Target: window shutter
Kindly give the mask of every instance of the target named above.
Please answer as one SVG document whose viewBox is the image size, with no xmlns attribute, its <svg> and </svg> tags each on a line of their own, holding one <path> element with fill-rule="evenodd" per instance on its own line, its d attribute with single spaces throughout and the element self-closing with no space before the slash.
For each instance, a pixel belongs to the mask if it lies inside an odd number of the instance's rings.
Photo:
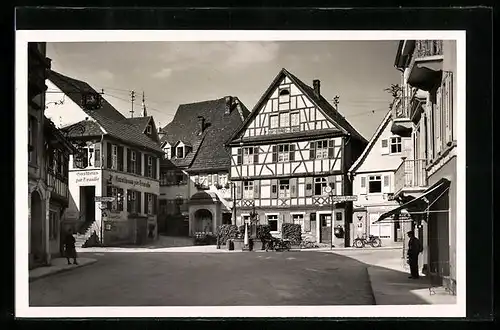
<svg viewBox="0 0 500 330">
<path fill-rule="evenodd" d="M 118 168 L 119 171 L 123 171 L 123 162 L 124 158 L 123 155 L 124 151 L 124 147 L 122 146 L 118 146 L 118 154 L 117 158 Z"/>
<path fill-rule="evenodd" d="M 138 151 L 136 153 L 136 166 L 137 170 L 136 174 L 141 175 L 142 175 L 142 153 Z"/>
<path fill-rule="evenodd" d="M 153 179 L 157 179 L 157 158 L 153 156 L 151 156 L 152 160 L 153 175 L 152 176 Z"/>
<path fill-rule="evenodd" d="M 112 167 L 112 146 L 110 142 L 107 142 L 107 160 L 106 167 L 109 169 L 113 168 Z"/>
<path fill-rule="evenodd" d="M 334 140 L 329 140 L 328 143 L 328 157 L 331 159 L 335 158 L 334 157 Z"/>
<path fill-rule="evenodd" d="M 208 181 L 207 185 L 210 186 L 212 185 L 212 175 L 210 174 L 208 174 Z"/>
<path fill-rule="evenodd" d="M 366 176 L 361 176 L 360 178 L 361 182 L 360 187 L 360 194 L 365 194 L 367 193 L 367 189 Z"/>
<path fill-rule="evenodd" d="M 310 216 L 307 212 L 307 214 L 305 214 L 304 219 L 304 232 L 309 232 L 311 231 L 311 227 Z"/>
<path fill-rule="evenodd" d="M 126 161 L 127 166 L 126 171 L 130 173 L 131 171 L 131 154 L 132 150 L 129 148 L 127 148 L 127 152 Z"/>
<path fill-rule="evenodd" d="M 254 198 L 260 198 L 260 180 L 255 180 L 253 183 L 254 194 Z"/>
<path fill-rule="evenodd" d="M 390 176 L 388 175 L 384 175 L 383 178 L 383 183 L 382 192 L 385 193 L 390 193 Z"/>
<path fill-rule="evenodd" d="M 315 142 L 311 142 L 309 143 L 310 153 L 310 159 L 315 159 L 316 152 L 315 148 L 316 150 L 316 144 Z"/>
<path fill-rule="evenodd" d="M 305 180 L 305 196 L 308 197 L 312 196 L 313 194 L 313 178 L 311 177 L 306 177 Z"/>
<path fill-rule="evenodd" d="M 295 144 L 293 143 L 292 142 L 289 146 L 289 152 L 290 152 L 289 156 L 289 160 L 291 161 L 295 161 Z"/>
<path fill-rule="evenodd" d="M 441 151 L 441 132 L 442 110 L 442 87 L 438 88 L 438 89 L 436 93 L 436 101 L 434 105 L 433 106 L 434 120 L 434 124 L 435 142 L 436 140 L 435 147 L 435 151 L 438 155 Z"/>
<path fill-rule="evenodd" d="M 278 192 L 277 179 L 272 179 L 271 182 L 271 198 L 277 198 L 278 194 Z"/>
<path fill-rule="evenodd" d="M 253 155 L 254 159 L 253 162 L 254 164 L 258 164 L 259 162 L 259 147 L 254 147 L 253 153 L 254 151 L 254 157 Z"/>
<path fill-rule="evenodd" d="M 242 199 L 242 183 L 241 181 L 237 181 L 236 184 L 236 198 Z"/>
<path fill-rule="evenodd" d="M 273 145 L 272 148 L 272 162 L 275 163 L 276 163 L 278 159 L 277 146 L 278 145 Z"/>
<path fill-rule="evenodd" d="M 137 208 L 137 213 L 140 214 L 142 213 L 142 195 L 143 195 L 140 191 L 136 191 L 135 194 L 136 194 Z"/>
<path fill-rule="evenodd" d="M 242 164 L 242 148 L 238 148 L 237 151 L 237 164 L 240 165 Z"/>
<path fill-rule="evenodd" d="M 328 176 L 328 184 L 332 189 L 332 191 L 335 191 L 335 181 L 336 177 L 334 176 Z"/>
<path fill-rule="evenodd" d="M 94 147 L 94 166 L 100 168 L 101 166 L 101 143 L 96 143 Z"/>
<path fill-rule="evenodd" d="M 290 196 L 293 198 L 297 197 L 297 178 L 291 178 L 290 181 Z"/>
<path fill-rule="evenodd" d="M 452 72 L 445 72 L 444 84 L 444 88 L 445 116 L 445 143 L 449 143 L 453 141 L 453 82 L 453 77 Z"/>
<path fill-rule="evenodd" d="M 384 155 L 389 154 L 389 143 L 388 139 L 382 139 L 381 142 L 381 154 Z"/>
<path fill-rule="evenodd" d="M 433 144 L 434 139 L 433 134 L 433 124 L 432 117 L 433 115 L 431 111 L 428 112 L 427 121 L 427 149 L 427 159 L 431 161 L 434 157 L 434 152 L 433 148 L 434 142 Z"/>
</svg>

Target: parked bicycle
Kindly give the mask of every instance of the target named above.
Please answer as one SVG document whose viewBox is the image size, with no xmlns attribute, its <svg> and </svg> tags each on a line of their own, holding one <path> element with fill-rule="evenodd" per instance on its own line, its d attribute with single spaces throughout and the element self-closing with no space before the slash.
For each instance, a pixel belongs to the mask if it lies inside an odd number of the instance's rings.
<svg viewBox="0 0 500 330">
<path fill-rule="evenodd" d="M 367 245 L 370 245 L 375 248 L 381 246 L 381 240 L 378 236 L 370 235 L 369 236 L 363 235 L 362 238 L 358 237 L 354 239 L 354 246 L 357 248 L 363 248 Z"/>
</svg>

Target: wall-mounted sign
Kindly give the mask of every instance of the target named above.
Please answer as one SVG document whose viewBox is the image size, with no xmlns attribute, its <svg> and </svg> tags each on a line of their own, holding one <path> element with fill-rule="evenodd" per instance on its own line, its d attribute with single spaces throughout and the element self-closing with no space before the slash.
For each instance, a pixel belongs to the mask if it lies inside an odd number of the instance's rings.
<svg viewBox="0 0 500 330">
<path fill-rule="evenodd" d="M 95 183 L 99 181 L 100 179 L 100 172 L 98 171 L 80 171 L 75 173 L 76 177 L 76 183 Z"/>
<path fill-rule="evenodd" d="M 139 186 L 147 188 L 149 188 L 151 187 L 151 183 L 148 181 L 147 181 L 140 179 L 128 179 L 130 178 L 114 175 L 116 176 L 112 176 L 112 180 L 118 183 L 123 183 L 131 185 L 135 187 L 135 186 Z"/>
<path fill-rule="evenodd" d="M 95 196 L 94 198 L 95 202 L 111 202 L 115 200 L 115 197 L 101 196 Z"/>
<path fill-rule="evenodd" d="M 339 202 L 352 201 L 356 201 L 358 200 L 358 196 L 332 196 L 333 203 L 334 202 Z"/>
</svg>

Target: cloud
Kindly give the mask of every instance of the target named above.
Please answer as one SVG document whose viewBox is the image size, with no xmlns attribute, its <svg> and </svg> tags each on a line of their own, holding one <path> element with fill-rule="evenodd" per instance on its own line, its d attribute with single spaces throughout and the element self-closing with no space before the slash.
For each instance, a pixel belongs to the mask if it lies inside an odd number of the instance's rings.
<svg viewBox="0 0 500 330">
<path fill-rule="evenodd" d="M 152 76 L 155 78 L 163 79 L 169 77 L 171 75 L 173 70 L 170 68 L 163 68 L 163 69 L 153 74 Z"/>
</svg>

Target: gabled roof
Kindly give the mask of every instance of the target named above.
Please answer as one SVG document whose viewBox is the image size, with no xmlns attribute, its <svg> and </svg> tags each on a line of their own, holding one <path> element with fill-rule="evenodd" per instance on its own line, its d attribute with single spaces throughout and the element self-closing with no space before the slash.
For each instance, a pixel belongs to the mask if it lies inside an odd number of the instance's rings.
<svg viewBox="0 0 500 330">
<path fill-rule="evenodd" d="M 101 108 L 93 110 L 85 109 L 80 106 L 82 94 L 86 92 L 97 93 L 92 87 L 85 82 L 68 77 L 54 71 L 51 71 L 48 78 L 54 84 L 84 111 L 88 116 L 92 118 L 106 131 L 108 135 L 125 143 L 130 144 L 157 152 L 162 152 L 159 144 L 155 142 L 142 133 L 140 130 L 103 98 Z"/>
<path fill-rule="evenodd" d="M 360 165 L 361 166 L 368 155 L 384 130 L 391 121 L 392 119 L 392 112 L 393 111 L 389 110 L 371 138 L 368 144 L 358 159 L 356 160 L 348 171 L 350 173 L 356 172 Z"/>
<path fill-rule="evenodd" d="M 298 88 L 303 93 L 322 111 L 324 115 L 328 118 L 344 133 L 350 135 L 359 140 L 366 143 L 366 139 L 353 127 L 350 124 L 321 94 L 318 98 L 314 92 L 314 90 L 284 68 L 283 68 L 276 77 L 257 103 L 250 114 L 237 132 L 231 137 L 231 141 L 236 139 L 247 127 L 259 112 L 263 104 L 285 76 L 289 78 Z M 293 135 L 295 133 L 289 133 Z"/>
<path fill-rule="evenodd" d="M 160 130 L 164 135 L 161 140 L 163 146 L 167 141 L 173 146 L 179 141 L 192 146 L 192 150 L 182 159 L 178 159 L 174 158 L 169 161 L 175 165 L 181 167 L 189 167 L 189 170 L 200 171 L 213 169 L 230 168 L 230 153 L 226 148 L 224 144 L 237 129 L 248 115 L 250 111 L 235 97 L 231 98 L 232 104 L 230 114 L 224 114 L 230 97 L 224 97 L 219 99 L 187 104 L 183 104 L 179 106 L 172 122 Z M 205 128 L 202 134 L 200 128 L 199 115 L 205 119 Z"/>
<path fill-rule="evenodd" d="M 82 121 L 69 125 L 62 127 L 61 130 L 65 132 L 69 138 L 85 137 L 89 137 L 100 136 L 106 133 L 98 123 L 92 120 L 82 120 Z"/>
<path fill-rule="evenodd" d="M 148 117 L 140 117 L 126 118 L 127 121 L 133 125 L 143 133 L 144 133 L 148 125 L 152 118 L 151 116 L 146 116 Z"/>
</svg>

